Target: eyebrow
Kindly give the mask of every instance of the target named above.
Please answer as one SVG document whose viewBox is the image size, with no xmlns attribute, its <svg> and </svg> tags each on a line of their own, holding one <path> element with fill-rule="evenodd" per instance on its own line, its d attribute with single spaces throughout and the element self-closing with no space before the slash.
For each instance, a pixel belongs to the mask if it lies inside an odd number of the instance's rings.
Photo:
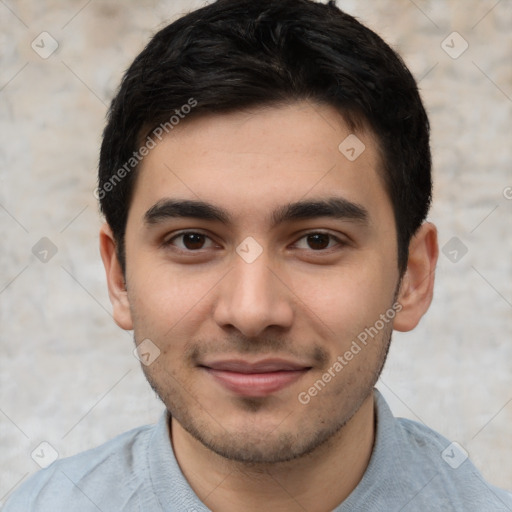
<svg viewBox="0 0 512 512">
<path fill-rule="evenodd" d="M 367 224 L 369 219 L 369 214 L 367 209 L 361 205 L 350 201 L 344 198 L 335 196 L 323 199 L 304 200 L 284 205 L 279 207 L 271 213 L 270 220 L 273 228 L 280 224 L 296 220 L 312 219 L 320 217 L 329 217 L 342 220 L 354 221 Z M 172 218 L 192 218 L 204 220 L 217 221 L 227 225 L 232 223 L 232 217 L 230 213 L 223 209 L 207 202 L 196 200 L 183 200 L 166 198 L 159 201 L 145 213 L 144 220 L 147 225 L 154 225 Z"/>
</svg>

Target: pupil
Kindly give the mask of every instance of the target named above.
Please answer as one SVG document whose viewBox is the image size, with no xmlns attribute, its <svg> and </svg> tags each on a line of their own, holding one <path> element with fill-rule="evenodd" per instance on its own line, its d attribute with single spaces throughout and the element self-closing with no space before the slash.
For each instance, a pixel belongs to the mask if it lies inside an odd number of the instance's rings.
<svg viewBox="0 0 512 512">
<path fill-rule="evenodd" d="M 200 249 L 204 243 L 204 235 L 198 234 L 187 234 L 185 235 L 184 236 L 184 244 L 187 248 L 188 249 Z"/>
<path fill-rule="evenodd" d="M 325 249 L 329 244 L 329 235 L 325 234 L 322 234 L 318 234 L 309 235 L 308 238 L 308 242 L 309 246 L 313 249 Z"/>
</svg>

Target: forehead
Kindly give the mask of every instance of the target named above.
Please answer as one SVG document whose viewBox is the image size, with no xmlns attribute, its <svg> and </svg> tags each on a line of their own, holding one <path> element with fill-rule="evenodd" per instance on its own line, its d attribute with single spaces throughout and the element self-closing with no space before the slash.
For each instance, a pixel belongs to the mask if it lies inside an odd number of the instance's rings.
<svg viewBox="0 0 512 512">
<path fill-rule="evenodd" d="M 392 210 L 381 176 L 378 146 L 372 133 L 367 130 L 353 133 L 340 114 L 332 107 L 303 102 L 279 107 L 258 108 L 252 111 L 207 115 L 185 120 L 157 144 L 144 159 L 139 168 L 130 213 L 142 218 L 147 210 L 164 198 L 175 197 L 203 200 L 232 211 L 241 216 L 246 215 L 255 221 L 282 204 L 312 197 L 332 197 L 335 193 L 352 202 L 365 205 L 370 214 L 379 215 L 379 209 Z"/>
</svg>

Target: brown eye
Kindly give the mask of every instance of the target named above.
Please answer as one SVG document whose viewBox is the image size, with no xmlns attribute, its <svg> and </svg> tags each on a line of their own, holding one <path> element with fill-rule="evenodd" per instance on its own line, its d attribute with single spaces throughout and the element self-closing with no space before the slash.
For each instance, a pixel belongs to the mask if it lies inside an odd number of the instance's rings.
<svg viewBox="0 0 512 512">
<path fill-rule="evenodd" d="M 331 237 L 327 234 L 321 233 L 312 234 L 307 236 L 307 243 L 310 248 L 316 250 L 321 250 L 326 249 L 329 245 Z"/>
<path fill-rule="evenodd" d="M 212 248 L 214 245 L 211 239 L 207 235 L 196 232 L 181 232 L 164 243 L 165 246 L 174 246 L 182 251 L 194 252 L 199 250 Z"/>
<path fill-rule="evenodd" d="M 201 234 L 195 233 L 189 233 L 182 236 L 183 240 L 183 244 L 186 248 L 190 250 L 195 250 L 200 249 L 204 246 L 206 236 Z"/>
<path fill-rule="evenodd" d="M 301 237 L 294 245 L 297 249 L 321 253 L 326 252 L 331 249 L 335 249 L 337 247 L 341 249 L 346 246 L 346 242 L 332 234 L 324 232 L 310 232 Z"/>
</svg>

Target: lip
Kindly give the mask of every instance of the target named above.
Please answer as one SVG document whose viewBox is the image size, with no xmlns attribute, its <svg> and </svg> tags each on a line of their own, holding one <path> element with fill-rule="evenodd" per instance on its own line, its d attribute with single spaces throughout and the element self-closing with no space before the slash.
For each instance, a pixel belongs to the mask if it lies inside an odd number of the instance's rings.
<svg viewBox="0 0 512 512">
<path fill-rule="evenodd" d="M 217 361 L 201 365 L 204 370 L 226 389 L 238 395 L 249 397 L 263 397 L 280 391 L 302 377 L 312 367 L 289 361 L 278 359 L 269 359 L 252 362 L 237 359 Z"/>
</svg>

